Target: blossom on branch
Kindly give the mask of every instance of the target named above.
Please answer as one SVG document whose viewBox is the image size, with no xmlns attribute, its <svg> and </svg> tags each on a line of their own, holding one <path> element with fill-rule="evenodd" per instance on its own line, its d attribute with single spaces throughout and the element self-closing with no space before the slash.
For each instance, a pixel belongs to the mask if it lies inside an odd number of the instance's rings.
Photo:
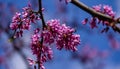
<svg viewBox="0 0 120 69">
<path fill-rule="evenodd" d="M 80 35 L 74 34 L 72 34 L 76 31 L 74 29 L 69 27 L 70 26 L 66 26 L 65 24 L 60 25 L 60 24 L 59 20 L 58 20 L 54 19 L 56 20 L 51 20 L 47 22 L 48 28 L 50 29 L 50 33 L 54 35 L 53 37 L 55 38 L 55 42 L 57 46 L 57 49 L 61 50 L 62 48 L 66 48 L 64 49 L 69 50 L 75 51 L 78 49 L 76 48 L 80 43 Z"/>
<path fill-rule="evenodd" d="M 29 30 L 31 25 L 31 23 L 35 23 L 35 21 L 40 19 L 39 16 L 34 13 L 33 12 L 31 6 L 30 5 L 27 7 L 23 8 L 23 12 L 22 13 L 16 12 L 17 13 L 13 16 L 12 21 L 11 25 L 10 23 L 10 28 L 15 31 L 14 38 L 16 38 L 22 35 L 23 34 L 23 30 Z"/>
<path fill-rule="evenodd" d="M 89 23 L 92 29 L 94 28 L 98 28 L 98 24 L 102 23 L 103 27 L 105 24 L 106 27 L 100 32 L 107 32 L 111 26 L 114 30 L 115 25 L 111 22 L 111 21 L 103 19 L 104 18 L 97 16 L 99 17 L 95 16 L 95 14 L 90 18 L 92 19 L 85 18 L 82 22 L 82 24 L 87 24 L 87 21 Z M 112 8 L 110 6 L 106 5 L 100 5 L 102 4 L 94 6 L 91 8 L 95 10 L 95 11 L 107 16 L 111 17 L 112 19 L 113 21 L 115 17 L 115 12 L 113 12 Z"/>
<path fill-rule="evenodd" d="M 76 31 L 74 29 L 69 27 L 70 26 L 67 26 L 64 24 L 61 25 L 59 20 L 55 19 L 53 21 L 53 19 L 46 22 L 47 23 L 45 28 L 44 30 L 40 30 L 38 27 L 35 31 L 34 29 L 34 35 L 33 33 L 31 40 L 32 38 L 31 47 L 32 51 L 35 56 L 36 54 L 37 59 L 39 59 L 41 69 L 43 66 L 43 69 L 44 69 L 43 64 L 45 62 L 48 60 L 51 60 L 53 56 L 53 52 L 51 46 L 51 44 L 54 44 L 52 43 L 56 44 L 57 49 L 61 50 L 61 49 L 65 48 L 64 49 L 72 51 L 76 51 L 77 49 L 77 47 L 80 43 L 80 35 L 74 34 L 72 34 Z"/>
</svg>

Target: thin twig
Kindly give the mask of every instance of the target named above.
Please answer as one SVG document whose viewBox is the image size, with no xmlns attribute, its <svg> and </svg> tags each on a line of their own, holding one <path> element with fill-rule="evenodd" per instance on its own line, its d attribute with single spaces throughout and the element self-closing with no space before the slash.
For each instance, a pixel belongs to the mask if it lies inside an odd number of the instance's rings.
<svg viewBox="0 0 120 69">
<path fill-rule="evenodd" d="M 44 29 L 46 26 L 45 22 L 42 11 L 42 0 L 38 0 L 39 4 L 39 8 L 38 12 L 40 15 L 40 16 L 42 23 L 42 31 L 44 31 Z M 40 46 L 40 53 L 38 57 L 38 69 L 40 69 L 40 62 L 42 53 L 43 41 L 43 36 L 41 37 Z M 39 59 L 40 59 L 40 60 L 39 61 Z"/>
<path fill-rule="evenodd" d="M 44 27 L 46 27 L 45 21 L 43 16 L 42 9 L 42 2 L 43 1 L 39 0 L 39 9 L 38 13 L 40 13 L 40 17 L 42 21 L 43 29 L 44 31 Z"/>
</svg>

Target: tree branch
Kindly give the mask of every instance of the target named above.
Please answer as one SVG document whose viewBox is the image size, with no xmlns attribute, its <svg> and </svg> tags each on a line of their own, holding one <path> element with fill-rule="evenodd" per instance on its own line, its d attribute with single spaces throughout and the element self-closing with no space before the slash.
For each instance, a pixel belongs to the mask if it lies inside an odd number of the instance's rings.
<svg viewBox="0 0 120 69">
<path fill-rule="evenodd" d="M 71 0 L 71 3 L 83 10 L 95 17 L 96 17 L 102 20 L 107 21 L 111 23 L 113 23 L 109 25 L 113 28 L 112 29 L 120 33 L 120 28 L 115 25 L 119 23 L 120 25 L 120 18 L 113 18 L 109 16 L 99 12 L 97 12 L 93 9 L 87 6 L 81 2 L 77 0 Z"/>
<path fill-rule="evenodd" d="M 85 11 L 93 16 L 98 17 L 100 19 L 111 22 L 120 23 L 120 19 L 116 18 L 118 19 L 113 19 L 113 18 L 107 15 L 102 14 L 104 13 L 97 12 L 93 9 L 87 6 L 81 2 L 77 0 L 71 0 L 71 3 L 75 5 Z"/>
</svg>

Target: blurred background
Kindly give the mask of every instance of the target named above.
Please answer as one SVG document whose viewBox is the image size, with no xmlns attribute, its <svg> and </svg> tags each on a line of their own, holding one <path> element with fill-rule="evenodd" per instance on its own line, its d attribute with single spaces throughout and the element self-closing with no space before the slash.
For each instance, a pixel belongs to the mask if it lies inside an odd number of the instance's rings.
<svg viewBox="0 0 120 69">
<path fill-rule="evenodd" d="M 52 19 L 60 19 L 61 23 L 64 23 L 76 29 L 76 32 L 74 33 L 80 34 L 81 38 L 81 43 L 78 47 L 78 51 L 77 52 L 73 52 L 64 50 L 64 49 L 60 51 L 55 48 L 55 45 L 53 48 L 53 54 L 54 58 L 50 61 L 46 62 L 45 65 L 46 69 L 120 69 L 120 34 L 116 32 L 115 32 L 111 29 L 106 33 L 101 33 L 101 30 L 105 27 L 100 24 L 98 27 L 99 28 L 91 29 L 89 24 L 85 25 L 82 24 L 82 20 L 86 19 L 84 18 L 89 18 L 92 16 L 70 3 L 66 5 L 64 1 L 59 2 L 59 0 L 43 0 L 43 6 L 45 9 L 43 13 L 44 13 L 45 22 L 46 21 Z M 13 35 L 13 31 L 11 30 L 10 30 L 9 26 L 11 22 L 13 15 L 14 17 L 15 12 L 22 12 L 22 8 L 26 7 L 28 5 L 29 1 L 32 5 L 33 10 L 38 10 L 38 0 L 0 0 L 0 69 L 30 69 L 34 67 L 28 64 L 27 58 L 29 58 L 36 59 L 34 55 L 33 56 L 30 47 L 31 36 L 33 32 L 29 30 L 24 32 L 23 37 L 16 39 L 15 40 L 15 41 L 10 42 L 9 40 L 12 35 Z M 120 15 L 120 0 L 79 0 L 88 6 L 90 7 L 101 4 L 104 5 L 110 5 L 116 13 L 116 17 L 119 17 Z M 31 30 L 35 28 L 34 24 L 31 28 Z"/>
</svg>

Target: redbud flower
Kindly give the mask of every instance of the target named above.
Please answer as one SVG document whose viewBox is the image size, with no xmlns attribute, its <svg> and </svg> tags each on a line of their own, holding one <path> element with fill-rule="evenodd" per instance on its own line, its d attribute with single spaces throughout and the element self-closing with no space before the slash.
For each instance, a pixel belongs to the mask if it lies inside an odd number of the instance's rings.
<svg viewBox="0 0 120 69">
<path fill-rule="evenodd" d="M 92 29 L 95 28 L 99 27 L 96 25 L 102 23 L 103 27 L 105 24 L 106 26 L 102 31 L 102 32 L 106 32 L 110 29 L 108 28 L 112 26 L 109 24 L 112 24 L 108 21 L 104 20 L 101 18 L 94 16 L 88 21 L 88 18 L 85 18 L 82 22 L 82 24 L 87 24 L 85 23 L 89 22 Z M 102 4 L 98 5 L 92 7 L 95 11 L 103 14 L 111 17 L 114 19 L 115 15 L 115 12 L 113 12 L 112 7 L 111 7 L 107 5 L 100 5 Z"/>
<path fill-rule="evenodd" d="M 86 24 L 88 22 L 88 18 L 85 18 L 82 22 L 82 24 Z"/>
<path fill-rule="evenodd" d="M 53 43 L 54 41 L 54 37 L 53 36 L 49 31 L 45 30 L 46 31 L 43 31 L 41 36 L 43 36 L 44 43 L 49 44 L 49 45 Z"/>
<path fill-rule="evenodd" d="M 39 41 L 40 35 L 39 34 L 36 34 L 32 35 L 32 42 L 33 44 L 37 44 Z"/>
<path fill-rule="evenodd" d="M 41 69 L 45 69 L 44 65 L 41 63 L 40 65 Z"/>
<path fill-rule="evenodd" d="M 93 9 L 97 11 L 98 12 L 102 11 L 101 10 L 101 4 L 99 5 L 93 6 Z"/>
<path fill-rule="evenodd" d="M 106 13 L 108 13 L 113 10 L 112 9 L 110 6 L 106 5 L 104 5 L 103 8 Z"/>
<path fill-rule="evenodd" d="M 18 27 L 18 25 L 21 20 L 20 15 L 22 14 L 17 12 L 16 13 L 14 17 L 13 15 L 12 22 L 10 25 L 10 27 L 12 30 L 16 30 Z"/>
<path fill-rule="evenodd" d="M 59 20 L 54 19 L 56 20 L 51 20 L 47 22 L 48 27 L 50 30 L 50 32 L 55 36 L 53 36 L 56 40 L 57 49 L 61 50 L 63 48 L 67 49 L 65 50 L 69 50 L 76 51 L 78 49 L 76 48 L 77 46 L 78 45 L 80 44 L 80 36 L 78 35 L 73 34 L 73 33 L 75 30 L 71 28 L 70 27 L 65 25 L 65 24 L 60 25 L 60 24 Z"/>
<path fill-rule="evenodd" d="M 35 63 L 35 61 L 33 59 L 29 58 L 27 58 L 28 61 L 30 66 L 34 65 Z"/>
<path fill-rule="evenodd" d="M 34 35 L 33 33 L 31 40 L 32 38 L 31 47 L 33 54 L 37 54 L 36 55 L 40 54 L 39 50 L 40 52 L 40 45 L 39 47 L 40 43 L 39 45 L 40 35 L 38 30 L 37 28 L 34 32 Z"/>
<path fill-rule="evenodd" d="M 36 63 L 40 63 L 40 67 L 41 69 L 45 69 L 45 66 L 44 68 L 43 63 L 47 61 L 52 59 L 53 57 L 53 52 L 51 47 L 49 46 L 54 43 L 55 44 L 56 44 L 57 49 L 61 50 L 61 49 L 65 48 L 64 49 L 72 51 L 76 51 L 77 49 L 77 47 L 80 43 L 80 35 L 74 34 L 75 30 L 72 28 L 68 26 L 67 26 L 64 24 L 61 25 L 59 20 L 55 19 L 54 20 L 50 20 L 45 23 L 47 23 L 45 29 L 43 30 L 39 30 L 41 29 L 37 28 L 34 30 L 34 34 L 31 37 L 31 47 L 32 53 L 36 56 L 38 61 L 36 61 Z M 28 6 L 23 8 L 23 12 L 22 13 L 18 13 L 18 12 L 14 15 L 12 19 L 12 23 L 10 24 L 10 28 L 15 31 L 15 33 L 14 38 L 15 38 L 19 37 L 23 35 L 23 31 L 25 30 L 29 30 L 31 25 L 31 23 L 35 23 L 35 21 L 39 19 L 40 15 L 35 13 L 32 9 L 30 3 Z M 31 65 L 35 64 L 35 63 L 32 59 L 28 58 L 29 64 Z M 70 2 L 72 0 L 65 0 L 66 3 Z M 40 9 L 43 11 L 44 9 L 45 8 Z M 39 13 L 38 11 L 37 13 Z"/>
<path fill-rule="evenodd" d="M 44 37 L 45 36 L 46 39 L 46 37 L 48 35 L 42 35 L 41 36 L 40 29 L 38 28 L 34 30 L 34 35 L 33 33 L 31 40 L 32 38 L 31 47 L 33 54 L 37 56 L 37 59 L 39 59 L 39 62 L 42 63 L 48 61 L 46 60 L 51 60 L 53 56 L 52 57 L 53 53 L 51 48 L 49 47 L 51 46 L 46 46 L 44 43 L 44 41 L 43 42 L 43 43 L 42 45 L 40 40 L 42 36 Z M 41 68 L 44 68 L 42 64 Z M 43 37 L 43 39 L 46 40 L 44 39 Z M 42 47 L 42 48 L 41 49 L 41 47 Z M 40 55 L 41 55 L 41 56 L 40 57 Z"/>
<path fill-rule="evenodd" d="M 47 21 L 46 24 L 47 22 L 45 29 L 43 30 L 41 30 L 38 28 L 34 30 L 34 33 L 31 38 L 32 39 L 31 46 L 31 47 L 33 54 L 37 56 L 37 59 L 39 59 L 40 65 L 41 68 L 44 69 L 45 67 L 44 68 L 43 63 L 47 61 L 47 60 L 51 60 L 53 57 L 53 52 L 51 47 L 49 46 L 54 43 L 55 43 L 57 48 L 58 49 L 60 50 L 64 48 L 64 49 L 74 51 L 78 50 L 77 49 L 77 47 L 80 43 L 80 35 L 74 34 L 72 34 L 76 31 L 74 29 L 69 27 L 70 26 L 66 26 L 65 24 L 60 25 L 60 21 L 56 19 L 52 20 L 54 19 Z M 43 40 L 42 42 L 41 44 L 41 40 Z"/>
<path fill-rule="evenodd" d="M 15 34 L 14 37 L 16 38 L 20 36 L 21 34 L 22 36 L 23 30 L 29 30 L 31 25 L 31 23 L 35 23 L 35 21 L 39 19 L 38 15 L 34 14 L 30 5 L 27 7 L 23 8 L 23 12 L 21 13 L 18 12 L 14 15 L 12 19 L 12 23 L 10 24 L 10 28 L 13 30 L 15 30 Z M 21 32 L 22 30 L 22 34 Z"/>
<path fill-rule="evenodd" d="M 96 18 L 91 18 L 90 24 L 92 29 L 96 27 L 97 27 L 96 22 Z"/>
<path fill-rule="evenodd" d="M 112 7 L 108 6 L 109 5 L 104 5 L 103 8 L 104 9 L 104 13 L 108 14 L 110 16 L 114 17 L 115 16 L 115 12 L 113 12 Z"/>
</svg>

